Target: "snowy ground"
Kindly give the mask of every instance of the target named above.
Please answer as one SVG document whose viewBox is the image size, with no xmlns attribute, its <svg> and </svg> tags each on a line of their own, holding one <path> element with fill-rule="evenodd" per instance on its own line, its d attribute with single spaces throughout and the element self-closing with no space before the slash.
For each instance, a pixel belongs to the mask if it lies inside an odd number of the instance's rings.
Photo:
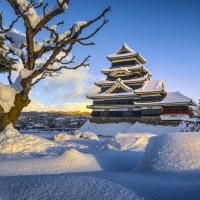
<svg viewBox="0 0 200 200">
<path fill-rule="evenodd" d="M 78 138 L 67 140 L 48 140 L 37 136 L 19 133 L 10 127 L 0 134 L 0 199 L 6 200 L 15 199 L 60 199 L 121 199 L 148 199 L 157 200 L 165 199 L 188 200 L 199 199 L 200 195 L 200 133 L 196 132 L 160 134 L 142 133 L 134 133 L 118 134 L 109 139 L 103 140 L 93 140 Z"/>
<path fill-rule="evenodd" d="M 89 131 L 94 132 L 98 135 L 107 136 L 113 136 L 119 132 L 123 133 L 127 133 L 136 132 L 134 133 L 149 132 L 158 135 L 166 133 L 175 132 L 177 131 L 178 127 L 179 126 L 166 126 L 158 125 L 156 126 L 148 124 L 135 123 L 135 124 L 123 122 L 124 123 L 114 123 L 100 124 L 94 123 L 87 121 L 83 126 L 78 129 L 81 131 Z"/>
</svg>

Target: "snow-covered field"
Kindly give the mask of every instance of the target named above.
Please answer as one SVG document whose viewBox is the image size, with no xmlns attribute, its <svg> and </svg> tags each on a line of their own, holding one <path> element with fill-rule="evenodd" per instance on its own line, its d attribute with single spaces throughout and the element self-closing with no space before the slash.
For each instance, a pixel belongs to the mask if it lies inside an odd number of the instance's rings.
<svg viewBox="0 0 200 200">
<path fill-rule="evenodd" d="M 117 199 L 145 199 L 160 200 L 164 199 L 189 200 L 196 200 L 200 198 L 200 132 L 182 132 L 166 133 L 167 130 L 171 130 L 172 127 L 166 127 L 166 131 L 159 127 L 153 127 L 136 123 L 135 127 L 115 127 L 125 131 L 105 140 L 98 140 L 98 137 L 91 132 L 78 132 L 73 136 L 62 133 L 53 137 L 52 140 L 40 137 L 36 133 L 28 134 L 21 134 L 9 125 L 0 135 L 0 199 L 4 200 L 27 199 L 70 199 L 104 199 L 108 200 Z M 137 131 L 132 130 L 142 130 L 142 126 L 146 132 Z M 106 129 L 101 129 L 103 134 Z M 149 131 L 145 128 L 149 127 Z"/>
</svg>

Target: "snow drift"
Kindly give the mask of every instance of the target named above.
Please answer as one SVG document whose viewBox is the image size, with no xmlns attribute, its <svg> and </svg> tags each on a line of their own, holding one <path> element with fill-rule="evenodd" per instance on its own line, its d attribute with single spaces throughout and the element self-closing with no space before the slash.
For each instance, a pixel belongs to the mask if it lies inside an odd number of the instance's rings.
<svg viewBox="0 0 200 200">
<path fill-rule="evenodd" d="M 166 134 L 167 133 L 176 132 L 178 127 L 179 126 L 169 126 L 157 125 L 145 124 L 136 122 L 135 124 L 134 124 L 125 131 L 127 133 L 135 132 L 138 133 L 145 132 L 152 133 L 156 135 Z"/>
<path fill-rule="evenodd" d="M 148 133 L 117 133 L 114 137 L 106 141 L 105 148 L 113 149 L 118 150 L 129 150 L 140 151 L 144 151 L 145 147 L 147 144 L 150 137 L 155 136 L 154 134 Z"/>
<path fill-rule="evenodd" d="M 136 171 L 157 172 L 186 172 L 190 171 L 195 172 L 200 172 L 200 132 L 176 132 L 162 135 L 155 137 L 150 138 L 149 142 L 145 148 L 145 152 L 140 162 L 136 168 Z"/>
<path fill-rule="evenodd" d="M 82 153 L 77 150 L 73 148 L 65 151 L 61 154 L 56 156 L 33 157 L 28 157 L 25 159 L 18 157 L 14 159 L 1 159 L 0 165 L 0 169 L 4 169 L 0 171 L 0 176 L 4 176 L 23 175 L 28 175 L 33 174 L 31 175 L 44 174 L 57 174 L 69 172 L 77 172 L 98 171 L 102 171 L 102 170 L 94 156 L 91 154 L 86 153 Z"/>
<path fill-rule="evenodd" d="M 79 131 L 84 132 L 89 131 L 93 132 L 97 135 L 104 136 L 113 136 L 119 132 L 123 133 L 124 132 L 130 127 L 133 125 L 130 123 L 124 123 L 126 122 L 120 123 L 115 123 L 101 124 L 93 123 L 89 121 L 87 121 L 83 126 L 79 128 Z"/>
<path fill-rule="evenodd" d="M 20 153 L 39 152 L 44 152 L 48 149 L 47 148 L 53 147 L 58 145 L 57 144 L 53 142 L 40 137 L 35 136 L 28 134 L 20 134 L 16 129 L 12 128 L 14 127 L 10 124 L 6 126 L 6 128 L 0 134 L 0 153 L 12 154 L 13 153 Z"/>
<path fill-rule="evenodd" d="M 101 136 L 113 136 L 119 132 L 122 133 L 141 133 L 145 132 L 150 133 L 157 135 L 165 134 L 167 133 L 176 132 L 178 127 L 179 126 L 172 126 L 154 125 L 138 123 L 139 122 L 133 123 L 135 124 L 123 122 L 119 123 L 113 123 L 101 124 L 93 123 L 89 121 L 87 121 L 83 126 L 79 128 L 79 131 L 83 132 L 86 131 L 90 131 L 95 133 L 96 135 Z"/>
</svg>

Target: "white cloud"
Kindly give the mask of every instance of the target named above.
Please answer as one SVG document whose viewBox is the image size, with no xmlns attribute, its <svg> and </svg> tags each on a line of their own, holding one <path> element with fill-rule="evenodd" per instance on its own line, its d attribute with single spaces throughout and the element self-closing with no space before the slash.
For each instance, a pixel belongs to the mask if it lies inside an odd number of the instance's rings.
<svg viewBox="0 0 200 200">
<path fill-rule="evenodd" d="M 86 90 L 86 94 L 92 94 L 97 93 L 101 91 L 100 87 L 99 87 L 95 85 L 93 86 L 87 91 Z"/>
<path fill-rule="evenodd" d="M 47 78 L 45 81 L 45 85 L 44 90 L 47 92 L 54 91 L 54 97 L 52 97 L 51 101 L 55 103 L 55 102 L 59 101 L 58 100 L 62 102 L 67 101 L 75 100 L 79 98 L 79 99 L 86 100 L 86 92 L 90 89 L 90 85 L 93 84 L 93 79 L 94 81 L 96 77 L 93 76 L 90 72 L 88 67 L 85 68 L 83 67 L 75 70 L 63 70 L 63 71 L 60 76 L 51 78 Z"/>
<path fill-rule="evenodd" d="M 34 99 L 33 99 L 29 105 L 22 110 L 25 111 L 48 111 L 52 110 L 59 111 L 91 111 L 91 110 L 86 108 L 86 105 L 90 105 L 91 104 L 90 102 L 68 103 L 56 104 L 52 104 L 48 106 L 45 105 Z"/>
</svg>

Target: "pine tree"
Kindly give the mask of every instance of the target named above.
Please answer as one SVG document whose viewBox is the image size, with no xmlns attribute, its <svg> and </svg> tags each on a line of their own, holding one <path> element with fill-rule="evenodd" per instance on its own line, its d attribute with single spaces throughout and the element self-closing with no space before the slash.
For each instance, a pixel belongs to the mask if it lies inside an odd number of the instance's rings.
<svg viewBox="0 0 200 200">
<path fill-rule="evenodd" d="M 10 57 L 6 56 L 6 52 L 3 50 L 4 42 L 5 39 L 1 36 L 0 37 L 0 73 L 10 72 L 8 71 L 13 70 L 17 70 L 11 66 L 14 64 L 16 64 L 17 59 L 9 58 Z"/>
</svg>

